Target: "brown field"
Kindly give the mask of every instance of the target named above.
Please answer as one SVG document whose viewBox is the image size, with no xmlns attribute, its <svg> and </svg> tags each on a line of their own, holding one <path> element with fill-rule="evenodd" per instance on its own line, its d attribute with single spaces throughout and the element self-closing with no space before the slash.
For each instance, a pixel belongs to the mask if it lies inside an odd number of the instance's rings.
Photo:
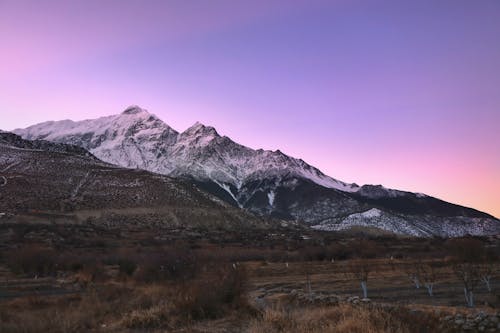
<svg viewBox="0 0 500 333">
<path fill-rule="evenodd" d="M 469 330 L 497 332 L 500 328 L 496 323 L 500 306 L 500 284 L 499 241 L 495 238 L 450 240 L 398 238 L 385 235 L 311 234 L 285 234 L 280 230 L 242 234 L 196 230 L 180 230 L 164 238 L 157 236 L 168 233 L 129 229 L 118 234 L 108 230 L 96 230 L 87 226 L 74 226 L 72 232 L 60 226 L 48 227 L 11 225 L 1 228 L 2 244 L 0 262 L 0 332 L 312 332 L 460 332 L 465 327 L 454 325 L 460 315 L 474 321 L 477 315 L 489 318 Z M 461 261 L 473 263 L 478 268 L 490 267 L 490 292 L 478 276 L 473 285 L 474 308 L 466 307 L 463 284 L 456 271 Z M 368 272 L 367 287 L 369 300 L 362 300 L 359 267 Z M 419 268 L 420 288 L 416 288 L 409 276 Z M 433 296 L 429 296 L 425 282 L 433 283 Z"/>
</svg>

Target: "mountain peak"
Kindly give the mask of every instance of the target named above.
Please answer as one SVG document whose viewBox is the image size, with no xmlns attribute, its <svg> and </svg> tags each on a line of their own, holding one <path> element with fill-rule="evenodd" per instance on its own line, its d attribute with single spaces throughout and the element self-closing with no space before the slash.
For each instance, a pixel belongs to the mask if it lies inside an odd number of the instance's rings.
<svg viewBox="0 0 500 333">
<path fill-rule="evenodd" d="M 130 115 L 142 113 L 148 113 L 148 111 L 136 105 L 132 105 L 128 107 L 121 113 L 124 115 Z"/>
<path fill-rule="evenodd" d="M 198 121 L 197 121 L 189 128 L 196 128 L 205 127 L 205 125 Z"/>
<path fill-rule="evenodd" d="M 219 135 L 214 127 L 210 126 L 207 126 L 198 121 L 186 130 L 183 132 L 188 135 L 205 136 L 211 136 L 218 137 Z"/>
</svg>

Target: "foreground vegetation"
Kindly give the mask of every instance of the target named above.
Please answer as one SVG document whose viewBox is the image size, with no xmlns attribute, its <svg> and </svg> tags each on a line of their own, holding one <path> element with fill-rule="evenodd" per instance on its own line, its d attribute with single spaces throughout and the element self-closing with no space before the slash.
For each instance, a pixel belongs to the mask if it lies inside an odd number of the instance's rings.
<svg viewBox="0 0 500 333">
<path fill-rule="evenodd" d="M 11 241 L 0 253 L 0 332 L 248 332 L 461 332 L 460 315 L 482 314 L 493 321 L 477 321 L 485 331 L 495 331 L 494 320 L 500 306 L 499 285 L 499 241 L 494 238 L 465 238 L 452 240 L 399 238 L 384 236 L 321 234 L 304 237 L 289 237 L 260 243 L 258 235 L 240 235 L 232 240 L 186 239 L 159 241 L 137 239 L 154 236 L 142 234 L 122 239 L 111 237 L 99 239 L 92 235 L 80 242 L 61 242 L 55 232 L 43 234 L 43 240 L 27 236 L 29 232 L 10 229 Z"/>
<path fill-rule="evenodd" d="M 405 307 L 388 308 L 359 306 L 345 304 L 336 306 L 305 306 L 276 305 L 263 311 L 258 311 L 247 304 L 234 301 L 223 300 L 189 293 L 190 298 L 184 298 L 186 290 L 176 291 L 165 286 L 153 285 L 146 287 L 111 287 L 107 285 L 87 292 L 78 296 L 49 299 L 42 299 L 35 297 L 24 298 L 2 304 L 0 315 L 1 321 L 0 332 L 86 332 L 91 331 L 114 332 L 239 332 L 258 333 L 271 332 L 445 332 L 454 330 L 440 323 L 434 314 L 415 314 Z"/>
</svg>

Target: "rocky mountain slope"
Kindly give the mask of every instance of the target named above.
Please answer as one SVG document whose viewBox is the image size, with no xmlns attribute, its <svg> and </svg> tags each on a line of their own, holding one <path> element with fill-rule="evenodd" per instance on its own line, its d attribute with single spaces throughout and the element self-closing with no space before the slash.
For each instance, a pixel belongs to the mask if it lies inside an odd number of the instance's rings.
<svg viewBox="0 0 500 333">
<path fill-rule="evenodd" d="M 330 177 L 300 159 L 293 158 L 278 151 L 255 150 L 241 145 L 224 136 L 219 135 L 214 128 L 197 123 L 180 134 L 154 115 L 134 105 L 117 115 L 76 122 L 69 120 L 43 123 L 14 131 L 26 139 L 43 139 L 58 143 L 72 144 L 86 149 L 103 161 L 129 168 L 137 168 L 192 181 L 200 187 L 233 205 L 263 215 L 274 216 L 285 219 L 302 221 L 318 229 L 337 230 L 359 225 L 376 226 L 389 231 L 420 236 L 438 235 L 445 236 L 455 236 L 465 234 L 491 234 L 500 232 L 500 222 L 488 214 L 442 201 L 423 194 L 388 189 L 381 186 L 348 184 Z"/>
<path fill-rule="evenodd" d="M 81 147 L 39 140 L 29 142 L 12 133 L 0 132 L 0 218 L 14 217 L 21 220 L 48 222 L 75 223 L 93 222 L 117 225 L 124 223 L 151 226 L 157 225 L 174 227 L 197 226 L 212 226 L 228 228 L 256 227 L 266 225 L 263 220 L 234 207 L 199 189 L 191 183 L 143 170 L 119 167 L 101 161 Z"/>
</svg>

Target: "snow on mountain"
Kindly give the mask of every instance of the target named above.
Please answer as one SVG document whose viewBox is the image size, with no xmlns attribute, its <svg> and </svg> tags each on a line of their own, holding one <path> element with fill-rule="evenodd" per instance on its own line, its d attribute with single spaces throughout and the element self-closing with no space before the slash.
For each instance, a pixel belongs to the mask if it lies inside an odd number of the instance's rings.
<svg viewBox="0 0 500 333">
<path fill-rule="evenodd" d="M 494 234 L 500 232 L 500 221 L 489 215 L 472 209 L 456 205 L 422 194 L 389 189 L 379 185 L 363 185 L 349 184 L 330 177 L 302 160 L 288 156 L 280 151 L 255 150 L 236 143 L 226 136 L 219 135 L 215 128 L 197 122 L 183 132 L 177 132 L 153 114 L 136 106 L 131 106 L 120 114 L 91 120 L 75 121 L 67 120 L 46 122 L 14 131 L 25 139 L 43 139 L 58 143 L 71 144 L 84 148 L 103 161 L 123 167 L 142 169 L 177 178 L 187 178 L 200 188 L 233 205 L 260 215 L 269 215 L 288 220 L 301 221 L 321 230 L 339 230 L 355 226 L 371 226 L 397 233 L 421 236 L 437 235 L 450 236 L 469 234 Z"/>
<path fill-rule="evenodd" d="M 387 188 L 381 185 L 364 185 L 357 190 L 358 194 L 364 197 L 372 199 L 389 198 L 395 198 L 405 196 L 410 194 L 420 198 L 424 198 L 428 196 L 422 193 L 415 193 L 396 190 Z"/>
<path fill-rule="evenodd" d="M 433 236 L 448 237 L 458 237 L 466 235 L 472 235 L 476 236 L 485 235 L 498 234 L 499 230 L 499 226 L 498 222 L 488 218 L 484 218 L 476 217 L 472 218 L 460 216 L 445 217 L 429 215 L 418 216 L 412 215 L 401 215 L 383 211 L 376 208 L 373 208 L 360 213 L 354 213 L 342 218 L 334 218 L 326 220 L 321 223 L 312 226 L 313 229 L 327 231 L 335 231 L 346 230 L 356 227 L 365 227 L 376 228 L 398 234 L 420 237 L 429 237 Z"/>
<path fill-rule="evenodd" d="M 312 226 L 313 229 L 330 231 L 337 230 L 343 230 L 351 228 L 355 226 L 372 227 L 378 228 L 384 230 L 390 230 L 399 234 L 406 234 L 416 236 L 421 236 L 421 232 L 417 231 L 407 220 L 386 213 L 376 208 L 372 208 L 368 210 L 360 213 L 353 213 L 344 218 L 336 219 L 336 221 L 325 221 L 321 224 Z"/>
<path fill-rule="evenodd" d="M 136 106 L 131 106 L 120 114 L 91 120 L 75 121 L 67 120 L 46 122 L 23 129 L 18 129 L 13 132 L 27 139 L 40 139 L 77 145 L 87 149 L 103 161 L 129 168 L 139 168 L 163 174 L 175 176 L 189 176 L 201 181 L 210 180 L 216 182 L 226 190 L 223 184 L 240 188 L 242 184 L 252 179 L 280 176 L 294 176 L 308 179 L 322 186 L 349 192 L 359 191 L 359 186 L 342 182 L 325 175 L 320 171 L 301 160 L 290 157 L 279 151 L 255 150 L 238 144 L 225 136 L 220 136 L 214 128 L 197 122 L 182 133 L 177 132 L 154 115 Z"/>
<path fill-rule="evenodd" d="M 155 116 L 137 107 L 129 107 L 122 114 L 95 119 L 75 122 L 70 120 L 44 122 L 30 127 L 25 130 L 17 130 L 13 132 L 28 140 L 41 139 L 50 141 L 77 145 L 88 150 L 103 161 L 129 168 L 140 168 L 153 171 L 158 152 L 160 145 L 172 143 L 176 140 L 178 133 L 172 129 Z"/>
</svg>

